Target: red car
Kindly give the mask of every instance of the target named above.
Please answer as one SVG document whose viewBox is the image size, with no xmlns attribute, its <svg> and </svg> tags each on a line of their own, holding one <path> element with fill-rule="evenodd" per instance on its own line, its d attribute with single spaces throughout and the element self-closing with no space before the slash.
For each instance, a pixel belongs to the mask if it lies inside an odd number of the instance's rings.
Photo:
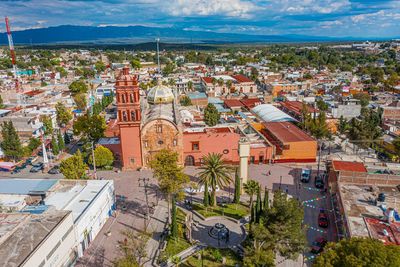
<svg viewBox="0 0 400 267">
<path fill-rule="evenodd" d="M 325 238 L 321 237 L 318 237 L 312 244 L 311 249 L 311 253 L 318 254 L 322 252 L 323 250 L 323 249 L 327 243 L 327 240 Z"/>
<path fill-rule="evenodd" d="M 320 227 L 327 228 L 329 224 L 329 221 L 327 213 L 323 210 L 320 210 L 320 212 L 318 216 L 318 224 Z"/>
</svg>

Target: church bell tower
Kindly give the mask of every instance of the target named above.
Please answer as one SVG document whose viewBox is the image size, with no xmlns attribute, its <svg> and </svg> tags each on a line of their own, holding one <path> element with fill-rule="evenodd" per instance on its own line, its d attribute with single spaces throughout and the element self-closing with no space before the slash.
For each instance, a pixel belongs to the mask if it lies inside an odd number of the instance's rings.
<svg viewBox="0 0 400 267">
<path fill-rule="evenodd" d="M 142 167 L 141 134 L 140 132 L 141 116 L 139 88 L 136 75 L 129 75 L 129 67 L 124 67 L 121 74 L 116 78 L 116 84 L 117 118 L 119 127 L 120 135 L 121 160 L 123 169 L 135 169 Z"/>
</svg>

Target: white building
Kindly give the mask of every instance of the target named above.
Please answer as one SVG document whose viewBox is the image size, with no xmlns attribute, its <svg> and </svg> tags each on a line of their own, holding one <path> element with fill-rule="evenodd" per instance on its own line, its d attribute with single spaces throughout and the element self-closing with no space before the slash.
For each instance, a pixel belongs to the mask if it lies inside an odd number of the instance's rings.
<svg viewBox="0 0 400 267">
<path fill-rule="evenodd" d="M 0 266 L 39 266 L 43 267 L 52 266 L 68 266 L 81 256 L 104 225 L 112 213 L 115 207 L 114 200 L 114 186 L 112 180 L 69 180 L 35 179 L 0 179 L 0 206 L 4 208 L 0 214 Z M 17 228 L 10 228 L 10 219 Z M 26 240 L 20 243 L 18 239 Z M 11 256 L 7 256 L 7 249 Z M 8 248 L 15 243 L 14 247 Z M 22 212 L 24 216 L 20 217 Z"/>
</svg>

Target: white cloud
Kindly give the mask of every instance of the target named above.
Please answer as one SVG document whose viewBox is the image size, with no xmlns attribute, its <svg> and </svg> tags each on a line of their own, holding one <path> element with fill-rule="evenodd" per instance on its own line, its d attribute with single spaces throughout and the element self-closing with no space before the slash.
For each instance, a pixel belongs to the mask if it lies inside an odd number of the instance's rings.
<svg viewBox="0 0 400 267">
<path fill-rule="evenodd" d="M 165 8 L 167 12 L 174 16 L 200 16 L 221 15 L 225 16 L 243 18 L 247 18 L 251 17 L 251 12 L 256 10 L 256 6 L 251 2 L 239 0 L 178 0 L 171 3 L 165 3 Z"/>
<path fill-rule="evenodd" d="M 273 0 L 271 6 L 272 8 L 276 7 L 282 12 L 287 12 L 291 14 L 297 14 L 314 13 L 327 14 L 331 13 L 348 8 L 350 8 L 351 4 L 349 0 Z"/>
</svg>

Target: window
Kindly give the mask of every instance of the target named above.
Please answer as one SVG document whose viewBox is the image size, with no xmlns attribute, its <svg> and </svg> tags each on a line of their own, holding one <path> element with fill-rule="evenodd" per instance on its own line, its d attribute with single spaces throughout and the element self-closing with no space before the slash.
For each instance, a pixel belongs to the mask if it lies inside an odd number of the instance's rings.
<svg viewBox="0 0 400 267">
<path fill-rule="evenodd" d="M 127 121 L 127 115 L 126 111 L 123 111 L 123 121 Z"/>
<path fill-rule="evenodd" d="M 177 139 L 174 139 L 173 142 L 173 146 L 177 146 Z"/>
<path fill-rule="evenodd" d="M 164 144 L 163 140 L 159 140 L 158 143 L 160 146 Z"/>
<path fill-rule="evenodd" d="M 162 133 L 162 125 L 156 125 L 156 132 L 158 133 Z"/>
<path fill-rule="evenodd" d="M 148 141 L 146 140 L 145 139 L 144 144 L 145 148 L 149 147 L 148 146 Z"/>
<path fill-rule="evenodd" d="M 59 240 L 58 242 L 53 248 L 47 256 L 46 259 L 49 260 L 56 250 L 57 250 L 61 243 Z"/>
<path fill-rule="evenodd" d="M 192 151 L 198 151 L 199 149 L 199 142 L 192 142 Z"/>
<path fill-rule="evenodd" d="M 130 158 L 130 163 L 132 164 L 136 163 L 135 162 L 134 158 Z"/>
<path fill-rule="evenodd" d="M 135 111 L 131 111 L 130 113 L 132 122 L 133 121 L 136 121 L 136 115 Z"/>
<path fill-rule="evenodd" d="M 130 95 L 130 102 L 133 103 L 134 103 L 133 95 L 131 93 Z"/>
<path fill-rule="evenodd" d="M 122 103 L 126 103 L 125 96 L 124 94 L 121 95 L 122 99 Z"/>
</svg>

